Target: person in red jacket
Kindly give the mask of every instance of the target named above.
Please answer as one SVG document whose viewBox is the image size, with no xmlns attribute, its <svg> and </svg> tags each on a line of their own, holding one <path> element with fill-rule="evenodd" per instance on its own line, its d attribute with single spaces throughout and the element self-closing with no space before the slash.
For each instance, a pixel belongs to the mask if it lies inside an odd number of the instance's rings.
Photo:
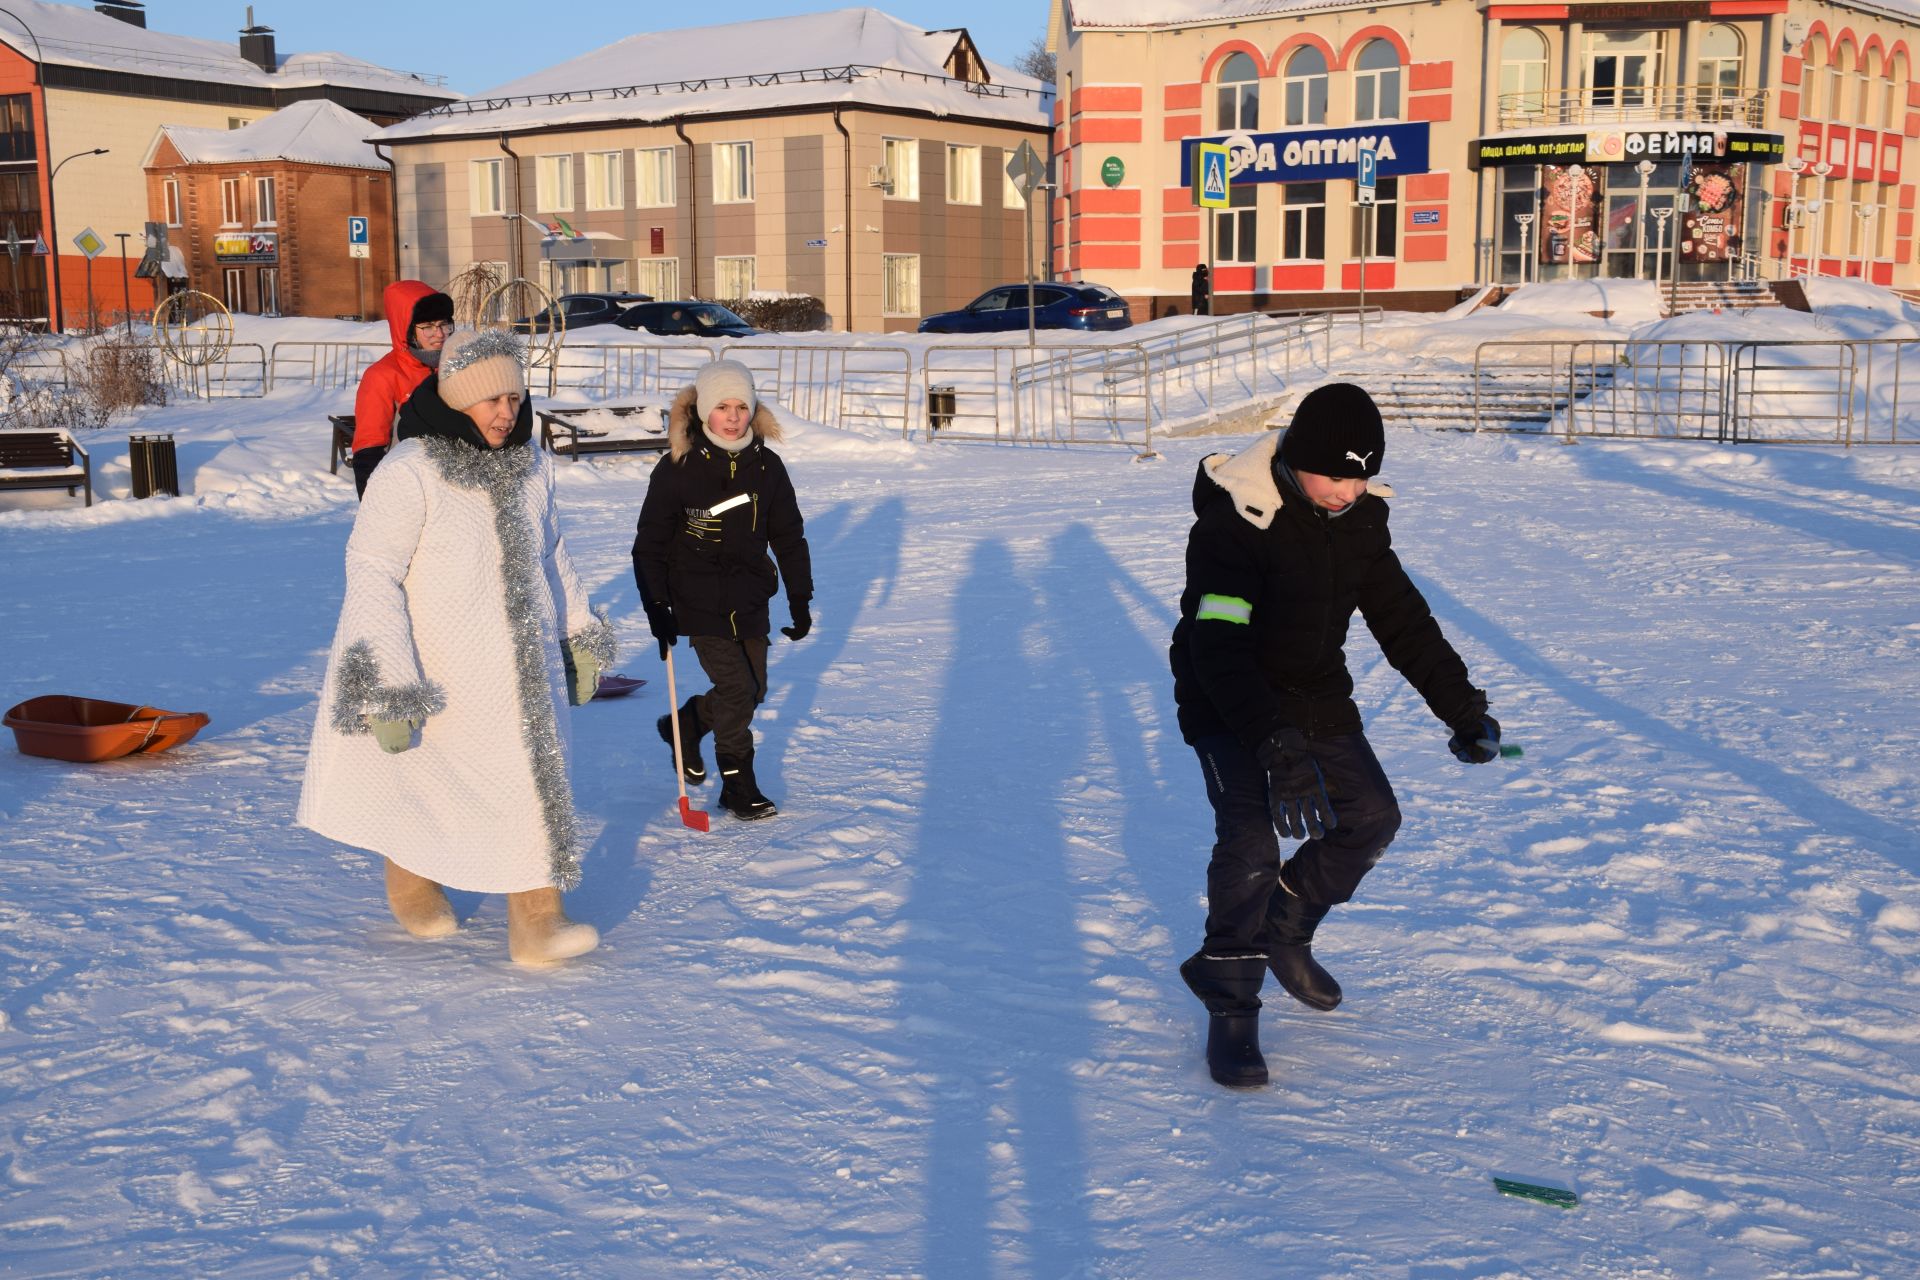
<svg viewBox="0 0 1920 1280">
<path fill-rule="evenodd" d="M 398 280 L 383 290 L 383 302 L 394 349 L 366 370 L 356 397 L 352 462 L 357 492 L 363 497 L 370 475 L 388 450 L 399 410 L 437 365 L 442 345 L 453 329 L 453 299 L 418 280 Z"/>
</svg>

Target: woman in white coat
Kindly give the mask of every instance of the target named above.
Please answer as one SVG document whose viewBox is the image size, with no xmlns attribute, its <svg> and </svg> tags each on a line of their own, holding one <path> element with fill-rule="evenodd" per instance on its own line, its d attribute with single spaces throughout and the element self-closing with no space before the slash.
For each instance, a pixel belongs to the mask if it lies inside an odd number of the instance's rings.
<svg viewBox="0 0 1920 1280">
<path fill-rule="evenodd" d="M 438 372 L 418 386 L 402 411 L 395 446 L 369 483 L 346 551 L 346 592 L 311 745 L 297 821 L 322 835 L 384 855 L 389 903 L 397 920 L 417 937 L 444 936 L 458 926 L 441 886 L 508 895 L 509 953 L 520 964 L 549 964 L 593 949 L 599 938 L 592 926 L 568 921 L 559 894 L 579 882 L 578 840 L 567 768 L 568 705 L 588 701 L 613 657 L 612 629 L 590 610 L 557 526 L 551 459 L 533 443 L 519 340 L 504 331 L 467 331 L 446 341 Z"/>
</svg>

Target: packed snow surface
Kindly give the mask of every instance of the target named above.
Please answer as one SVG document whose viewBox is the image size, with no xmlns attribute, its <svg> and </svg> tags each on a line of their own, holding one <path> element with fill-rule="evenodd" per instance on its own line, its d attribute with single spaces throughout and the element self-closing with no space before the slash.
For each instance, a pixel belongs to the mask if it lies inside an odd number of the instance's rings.
<svg viewBox="0 0 1920 1280">
<path fill-rule="evenodd" d="M 667 752 L 654 733 L 666 686 L 634 589 L 627 549 L 655 454 L 558 463 L 559 497 L 575 563 L 618 627 L 637 693 L 574 713 L 575 784 L 592 843 L 570 910 L 603 932 L 600 950 L 549 972 L 509 964 L 501 901 L 458 893 L 459 934 L 422 943 L 391 921 L 375 860 L 290 825 L 355 507 L 349 477 L 325 471 L 326 415 L 352 395 L 288 387 L 263 398 L 169 405 L 90 438 L 102 498 L 90 510 L 58 493 L 0 496 L 2 702 L 59 691 L 210 713 L 211 726 L 171 754 L 84 767 L 0 751 L 0 1274 L 30 1276 L 837 1276 L 1908 1277 L 1920 1270 L 1920 965 L 1920 680 L 1920 456 L 1908 450 L 1581 442 L 1394 429 L 1386 456 L 1398 550 L 1525 757 L 1471 769 L 1358 625 L 1348 651 L 1372 736 L 1407 815 L 1395 846 L 1315 945 L 1348 992 L 1338 1012 L 1313 1013 L 1270 988 L 1262 1029 L 1274 1084 L 1230 1093 L 1205 1075 L 1203 1013 L 1175 972 L 1200 941 L 1211 825 L 1196 761 L 1175 726 L 1164 650 L 1177 612 L 1194 465 L 1248 438 L 1173 441 L 1145 463 L 1123 450 L 968 447 L 798 422 L 785 449 L 807 516 L 818 588 L 812 637 L 776 644 L 757 764 L 780 817 L 745 825 L 716 810 L 707 836 L 681 826 Z M 175 432 L 185 498 L 126 501 L 125 429 Z M 1572 1211 L 1497 1194 L 1494 1174 L 1574 1189 Z M 1399 324 L 1438 342 L 1451 321 Z"/>
</svg>

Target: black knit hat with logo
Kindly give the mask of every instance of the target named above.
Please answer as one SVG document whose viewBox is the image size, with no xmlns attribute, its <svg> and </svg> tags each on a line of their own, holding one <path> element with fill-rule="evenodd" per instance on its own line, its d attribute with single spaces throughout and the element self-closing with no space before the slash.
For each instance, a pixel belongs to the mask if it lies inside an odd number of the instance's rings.
<svg viewBox="0 0 1920 1280">
<path fill-rule="evenodd" d="M 1280 441 L 1280 456 L 1289 468 L 1335 478 L 1364 478 L 1379 474 L 1384 450 L 1384 432 L 1381 414 L 1369 394 L 1360 387 L 1346 382 L 1319 386 L 1302 399 Z"/>
</svg>

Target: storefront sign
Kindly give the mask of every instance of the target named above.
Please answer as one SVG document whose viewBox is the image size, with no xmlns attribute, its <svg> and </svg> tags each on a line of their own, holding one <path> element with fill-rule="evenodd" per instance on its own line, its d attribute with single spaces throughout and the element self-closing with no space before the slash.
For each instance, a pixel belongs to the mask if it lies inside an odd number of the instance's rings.
<svg viewBox="0 0 1920 1280">
<path fill-rule="evenodd" d="M 1367 148 L 1377 153 L 1377 173 L 1381 178 L 1429 171 L 1429 123 L 1413 122 L 1333 128 L 1299 129 L 1259 134 L 1237 133 L 1214 139 L 1188 138 L 1182 140 L 1182 173 L 1192 173 L 1192 150 L 1202 143 L 1227 145 L 1229 158 L 1229 176 L 1233 183 L 1351 180 L 1357 171 L 1359 151 Z"/>
<path fill-rule="evenodd" d="M 1597 228 L 1602 195 L 1602 173 L 1598 167 L 1577 164 L 1568 166 L 1546 166 L 1543 171 L 1539 251 L 1541 263 L 1561 265 L 1594 263 L 1599 260 L 1601 248 Z"/>
<path fill-rule="evenodd" d="M 1104 185 L 1110 188 L 1116 187 L 1124 180 L 1125 168 L 1123 161 L 1119 157 L 1109 156 L 1102 163 L 1100 170 L 1100 176 Z"/>
<path fill-rule="evenodd" d="M 1725 262 L 1737 256 L 1741 245 L 1742 196 L 1735 167 L 1727 164 L 1701 163 L 1692 166 L 1688 180 L 1689 208 L 1684 215 L 1679 248 L 1682 260 L 1697 263 Z"/>
<path fill-rule="evenodd" d="M 1664 23 L 1674 23 L 1692 20 L 1704 20 L 1714 15 L 1711 0 L 1673 0 L 1665 2 L 1571 4 L 1567 6 L 1567 19 L 1586 24 L 1622 22 L 1658 21 Z"/>
<path fill-rule="evenodd" d="M 277 233 L 267 232 L 231 233 L 216 235 L 214 239 L 214 250 L 216 258 L 221 265 L 236 265 L 256 263 L 270 264 L 278 261 Z"/>
<path fill-rule="evenodd" d="M 665 228 L 661 226 L 650 227 L 650 237 L 649 241 L 650 253 L 656 256 L 664 254 L 665 250 Z"/>
<path fill-rule="evenodd" d="M 1489 137 L 1476 140 L 1471 153 L 1473 168 L 1578 162 L 1590 164 L 1635 164 L 1643 160 L 1672 163 L 1687 157 L 1734 162 L 1779 163 L 1785 156 L 1785 136 L 1774 132 L 1701 129 L 1632 129 L 1610 126 L 1551 134 Z"/>
</svg>

